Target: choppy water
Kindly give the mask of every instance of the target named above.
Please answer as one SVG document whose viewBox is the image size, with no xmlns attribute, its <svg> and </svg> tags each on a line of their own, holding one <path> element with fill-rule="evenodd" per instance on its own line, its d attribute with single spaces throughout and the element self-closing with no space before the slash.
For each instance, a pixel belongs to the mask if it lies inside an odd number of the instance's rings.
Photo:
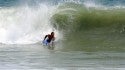
<svg viewBox="0 0 125 70">
<path fill-rule="evenodd" d="M 22 69 L 27 70 L 32 69 L 49 70 L 82 70 L 124 70 L 125 64 L 125 53 L 123 52 L 111 52 L 107 51 L 103 52 L 102 51 L 94 52 L 74 51 L 69 51 L 49 50 L 45 48 L 44 48 L 40 45 L 12 45 L 6 46 L 8 45 L 2 45 L 4 46 L 0 48 L 0 69 L 4 70 Z"/>
</svg>

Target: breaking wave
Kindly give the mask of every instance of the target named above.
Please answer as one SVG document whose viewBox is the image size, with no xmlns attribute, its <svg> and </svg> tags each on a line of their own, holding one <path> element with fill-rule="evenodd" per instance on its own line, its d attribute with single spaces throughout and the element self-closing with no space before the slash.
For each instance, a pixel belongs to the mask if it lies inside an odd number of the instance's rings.
<svg viewBox="0 0 125 70">
<path fill-rule="evenodd" d="M 70 50 L 87 50 L 85 51 L 98 50 L 125 50 L 124 46 L 125 36 L 124 38 L 125 30 L 125 2 L 122 0 L 111 0 L 107 1 L 95 0 L 76 0 L 78 1 L 72 0 L 46 0 L 48 1 L 40 0 L 36 0 L 38 1 L 32 0 L 18 0 L 16 3 L 14 0 L 10 2 L 1 2 L 0 15 L 0 42 L 6 44 L 31 44 L 39 42 L 43 39 L 44 35 L 50 33 L 51 31 L 55 31 L 56 35 L 57 41 L 62 40 L 63 44 L 62 45 L 64 46 L 63 49 Z"/>
</svg>

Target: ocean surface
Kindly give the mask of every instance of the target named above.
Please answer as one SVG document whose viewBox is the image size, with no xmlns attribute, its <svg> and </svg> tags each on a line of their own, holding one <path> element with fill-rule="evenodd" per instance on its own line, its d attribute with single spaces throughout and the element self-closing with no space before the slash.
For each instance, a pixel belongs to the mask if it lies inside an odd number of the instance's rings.
<svg viewBox="0 0 125 70">
<path fill-rule="evenodd" d="M 125 70 L 125 15 L 125 1 L 123 0 L 103 0 L 105 1 L 99 0 L 0 0 L 0 70 L 55 70 Z M 50 33 L 54 30 L 56 39 L 55 40 L 55 45 L 54 49 L 49 49 L 45 46 L 42 45 L 42 41 L 45 35 Z"/>
</svg>

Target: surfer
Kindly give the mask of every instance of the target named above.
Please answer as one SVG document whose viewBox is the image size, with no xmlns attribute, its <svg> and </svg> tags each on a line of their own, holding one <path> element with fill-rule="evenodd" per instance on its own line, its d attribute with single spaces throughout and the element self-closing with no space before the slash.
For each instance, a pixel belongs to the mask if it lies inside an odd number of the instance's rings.
<svg viewBox="0 0 125 70">
<path fill-rule="evenodd" d="M 50 48 L 50 46 L 54 46 L 54 41 L 55 39 L 54 34 L 56 33 L 52 32 L 50 33 L 52 34 L 45 35 L 44 40 L 43 39 L 44 44 L 48 45 Z"/>
</svg>

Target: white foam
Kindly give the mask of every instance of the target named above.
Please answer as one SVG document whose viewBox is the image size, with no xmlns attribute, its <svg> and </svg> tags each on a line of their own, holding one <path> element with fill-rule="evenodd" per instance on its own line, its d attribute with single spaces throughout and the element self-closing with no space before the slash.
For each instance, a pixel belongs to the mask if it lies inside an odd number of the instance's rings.
<svg viewBox="0 0 125 70">
<path fill-rule="evenodd" d="M 44 4 L 40 4 L 37 8 L 33 8 L 33 7 L 26 6 L 11 8 L 6 8 L 6 9 L 4 8 L 0 9 L 0 42 L 6 44 L 30 44 L 35 43 L 39 41 L 41 41 L 41 40 L 44 36 L 46 34 L 51 33 L 49 32 L 53 31 L 53 27 L 51 23 L 50 24 L 50 19 L 53 14 L 54 9 L 51 7 Z M 55 31 L 58 35 L 58 30 L 56 30 Z"/>
</svg>

